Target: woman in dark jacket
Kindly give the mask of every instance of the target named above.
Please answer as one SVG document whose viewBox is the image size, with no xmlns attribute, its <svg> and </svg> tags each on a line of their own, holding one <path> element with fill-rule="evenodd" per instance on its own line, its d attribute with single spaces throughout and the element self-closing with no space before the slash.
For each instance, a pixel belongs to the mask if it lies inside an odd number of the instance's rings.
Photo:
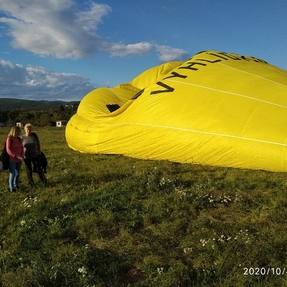
<svg viewBox="0 0 287 287">
<path fill-rule="evenodd" d="M 21 132 L 20 128 L 18 127 L 12 127 L 10 131 L 6 140 L 6 151 L 9 156 L 9 188 L 10 192 L 16 191 L 16 190 L 19 186 L 19 181 L 20 169 L 21 163 L 23 159 L 23 148 L 20 136 Z"/>
<path fill-rule="evenodd" d="M 44 186 L 47 184 L 47 180 L 44 173 L 40 160 L 40 156 L 41 152 L 40 143 L 39 139 L 36 133 L 32 132 L 32 125 L 28 122 L 24 127 L 25 135 L 22 136 L 22 142 L 24 149 L 24 160 L 28 179 L 29 183 L 34 188 L 33 171 L 34 171 L 38 173 L 40 179 Z"/>
</svg>

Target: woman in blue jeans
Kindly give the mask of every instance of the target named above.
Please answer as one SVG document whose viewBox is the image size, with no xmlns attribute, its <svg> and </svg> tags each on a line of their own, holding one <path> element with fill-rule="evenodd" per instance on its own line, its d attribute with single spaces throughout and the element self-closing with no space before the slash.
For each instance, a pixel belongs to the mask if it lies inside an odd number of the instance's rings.
<svg viewBox="0 0 287 287">
<path fill-rule="evenodd" d="M 20 169 L 21 163 L 23 159 L 23 149 L 22 142 L 20 137 L 21 131 L 19 127 L 12 127 L 8 135 L 6 142 L 6 150 L 9 156 L 9 188 L 10 192 L 16 191 L 16 190 L 19 186 L 19 179 Z"/>
</svg>

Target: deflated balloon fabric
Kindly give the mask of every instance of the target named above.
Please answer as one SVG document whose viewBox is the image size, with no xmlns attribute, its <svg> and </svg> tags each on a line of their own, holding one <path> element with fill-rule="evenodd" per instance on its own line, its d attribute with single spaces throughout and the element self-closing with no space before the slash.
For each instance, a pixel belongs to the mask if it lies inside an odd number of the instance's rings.
<svg viewBox="0 0 287 287">
<path fill-rule="evenodd" d="M 274 171 L 287 171 L 287 72 L 264 61 L 253 57 L 215 51 L 203 51 L 182 62 L 170 62 L 148 69 L 128 83 L 111 88 L 98 88 L 92 91 L 83 98 L 76 113 L 70 120 L 66 128 L 66 141 L 72 149 L 86 153 L 121 154 L 142 159 L 165 160 L 186 163 L 193 163 L 217 166 L 267 170 Z"/>
</svg>

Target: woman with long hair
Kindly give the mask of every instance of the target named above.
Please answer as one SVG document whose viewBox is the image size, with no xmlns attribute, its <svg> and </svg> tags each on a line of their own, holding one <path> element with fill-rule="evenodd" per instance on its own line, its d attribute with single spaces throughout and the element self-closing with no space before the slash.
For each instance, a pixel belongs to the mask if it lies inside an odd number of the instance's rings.
<svg viewBox="0 0 287 287">
<path fill-rule="evenodd" d="M 22 142 L 20 137 L 21 133 L 21 132 L 20 128 L 16 126 L 11 128 L 7 138 L 6 141 L 6 150 L 9 156 L 9 188 L 10 192 L 12 192 L 16 191 L 19 187 L 19 181 L 20 169 L 21 163 L 23 159 L 23 147 Z"/>
</svg>

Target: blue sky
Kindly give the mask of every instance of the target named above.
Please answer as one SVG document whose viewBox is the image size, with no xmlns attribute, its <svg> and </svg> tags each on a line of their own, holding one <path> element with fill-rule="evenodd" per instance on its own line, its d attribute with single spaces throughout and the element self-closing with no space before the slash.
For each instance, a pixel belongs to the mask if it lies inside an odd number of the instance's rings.
<svg viewBox="0 0 287 287">
<path fill-rule="evenodd" d="M 79 99 L 89 90 L 98 86 L 110 86 L 129 81 L 136 75 L 145 69 L 166 61 L 186 58 L 201 50 L 213 49 L 259 57 L 287 70 L 287 57 L 286 53 L 287 39 L 287 0 L 243 0 L 239 1 L 225 0 L 137 0 L 82 1 L 74 0 L 0 0 L 0 97 L 9 97 L 43 99 L 61 99 L 70 100 Z"/>
</svg>

